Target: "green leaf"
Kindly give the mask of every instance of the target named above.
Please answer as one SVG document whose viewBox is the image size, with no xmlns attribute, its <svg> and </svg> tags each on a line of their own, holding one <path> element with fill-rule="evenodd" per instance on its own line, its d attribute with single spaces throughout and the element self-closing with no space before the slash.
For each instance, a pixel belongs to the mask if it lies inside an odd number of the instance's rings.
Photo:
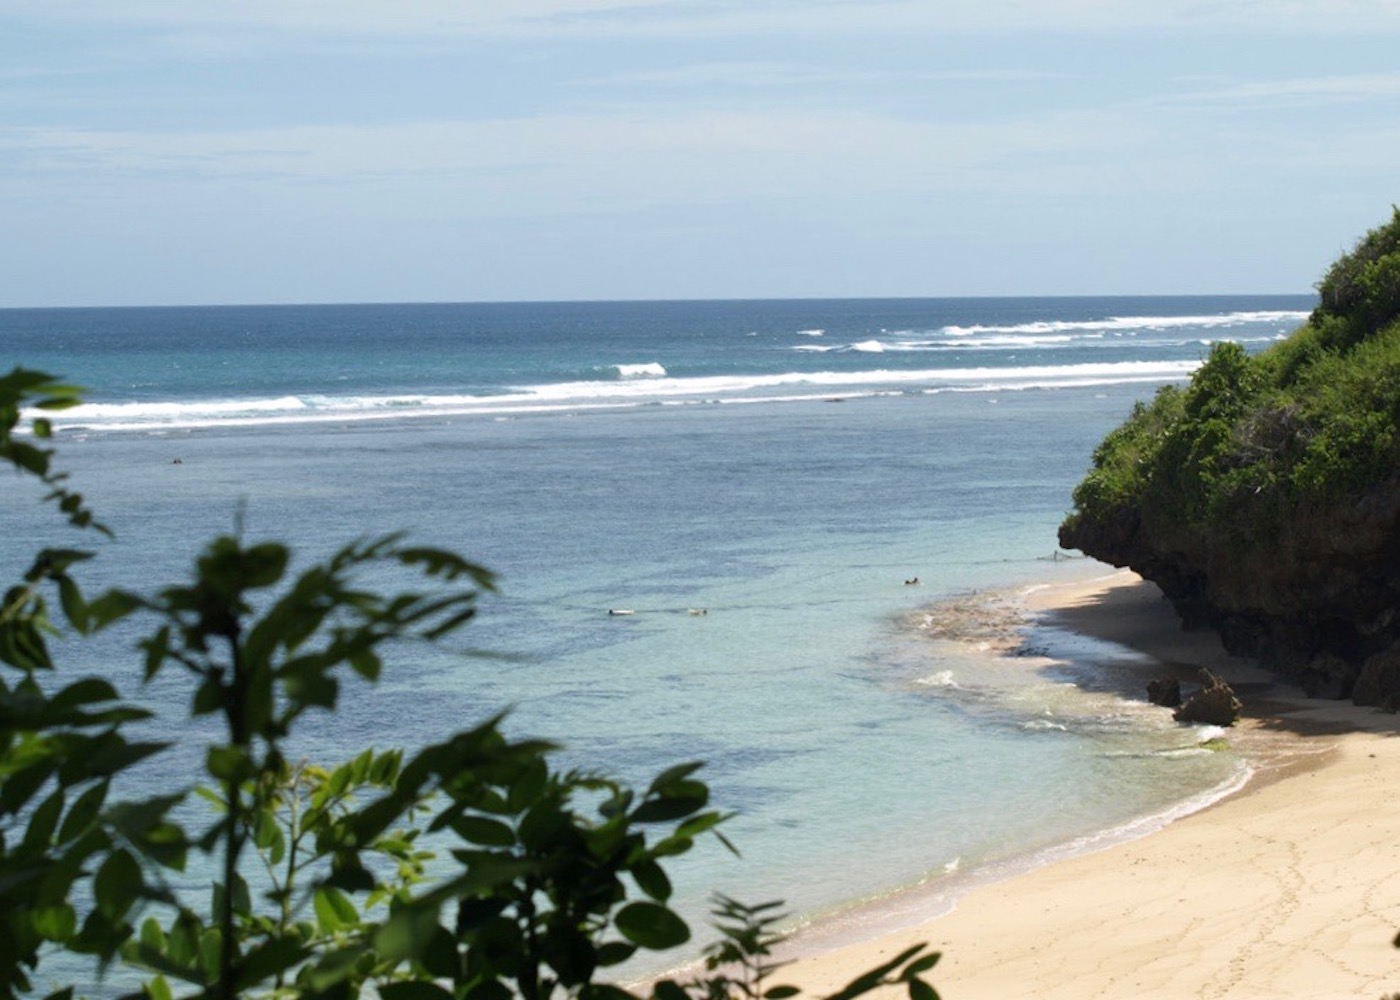
<svg viewBox="0 0 1400 1000">
<path fill-rule="evenodd" d="M 43 393 L 43 397 L 34 401 L 33 405 L 39 409 L 51 411 L 71 408 L 80 404 L 83 388 L 79 386 L 54 382 L 49 376 L 42 376 L 42 381 L 33 388 Z"/>
<path fill-rule="evenodd" d="M 351 891 L 372 891 L 377 884 L 374 878 L 355 857 L 345 858 L 336 859 L 331 875 L 326 880 L 325 885 Z"/>
<path fill-rule="evenodd" d="M 238 995 L 249 993 L 269 979 L 299 964 L 309 952 L 290 937 L 274 937 L 262 945 L 253 949 L 243 956 L 239 962 L 234 984 Z"/>
<path fill-rule="evenodd" d="M 271 586 L 281 579 L 289 560 L 289 550 L 283 544 L 268 542 L 258 544 L 242 550 L 240 563 L 241 577 L 238 582 L 243 588 L 256 589 Z"/>
<path fill-rule="evenodd" d="M 95 629 L 100 629 L 128 615 L 142 606 L 141 600 L 136 596 L 123 591 L 114 590 L 107 592 L 88 602 L 87 608 L 90 626 Z"/>
<path fill-rule="evenodd" d="M 649 859 L 643 859 L 632 866 L 630 870 L 633 877 L 642 891 L 655 900 L 664 902 L 672 894 L 672 886 L 668 877 L 660 865 Z"/>
<path fill-rule="evenodd" d="M 915 978 L 908 981 L 908 993 L 910 1000 L 940 1000 L 939 994 L 932 986 L 920 979 Z"/>
<path fill-rule="evenodd" d="M 223 812 L 227 810 L 227 802 L 222 795 L 210 788 L 201 785 L 194 788 L 195 793 L 210 803 L 219 811 Z"/>
<path fill-rule="evenodd" d="M 173 994 L 169 984 L 163 975 L 158 975 L 145 984 L 144 991 L 149 1000 L 173 1000 Z"/>
<path fill-rule="evenodd" d="M 438 913 L 435 907 L 416 905 L 402 908 L 393 913 L 376 932 L 373 937 L 373 947 L 385 960 L 398 961 L 416 958 L 438 936 Z"/>
<path fill-rule="evenodd" d="M 350 761 L 351 777 L 353 787 L 359 787 L 366 781 L 374 759 L 373 748 L 367 748 Z"/>
<path fill-rule="evenodd" d="M 207 753 L 206 769 L 210 775 L 226 783 L 239 784 L 252 776 L 254 768 L 245 750 L 235 746 L 212 746 Z"/>
<path fill-rule="evenodd" d="M 104 803 L 109 786 L 107 781 L 101 781 L 85 791 L 73 804 L 65 817 L 59 832 L 59 841 L 66 843 L 80 836 L 96 819 Z"/>
<path fill-rule="evenodd" d="M 637 946 L 626 942 L 614 941 L 598 945 L 596 952 L 596 959 L 599 967 L 608 967 L 620 964 L 630 959 L 637 952 Z"/>
<path fill-rule="evenodd" d="M 52 840 L 65 804 L 64 790 L 60 787 L 48 796 L 35 811 L 30 820 L 23 841 L 24 848 L 29 851 L 38 851 L 46 849 Z"/>
<path fill-rule="evenodd" d="M 269 808 L 263 808 L 256 813 L 253 832 L 255 847 L 266 855 L 268 863 L 277 865 L 284 859 L 286 850 L 286 840 L 281 826 L 274 812 Z"/>
<path fill-rule="evenodd" d="M 161 864 L 178 869 L 182 868 L 188 844 L 181 829 L 164 818 L 168 812 L 183 801 L 182 794 L 168 795 L 137 802 L 123 802 L 110 807 L 107 813 L 108 819 L 126 839 L 138 845 L 146 855 Z"/>
<path fill-rule="evenodd" d="M 667 907 L 651 902 L 639 901 L 628 904 L 616 913 L 614 921 L 619 932 L 630 941 L 648 950 L 663 950 L 679 946 L 690 939 L 690 930 L 684 921 Z"/>
<path fill-rule="evenodd" d="M 912 962 L 902 970 L 901 977 L 907 979 L 932 969 L 941 959 L 941 953 L 934 952 L 924 956 Z"/>
<path fill-rule="evenodd" d="M 494 589 L 494 575 L 488 570 L 465 560 L 455 553 L 448 550 L 424 547 L 404 547 L 397 553 L 399 560 L 406 565 L 420 565 L 428 575 L 442 577 L 451 581 L 465 575 L 476 584 L 486 589 Z"/>
<path fill-rule="evenodd" d="M 579 994 L 580 1000 L 637 1000 L 635 995 L 615 985 L 607 983 L 596 983 L 590 982 L 585 985 Z"/>
<path fill-rule="evenodd" d="M 880 965 L 861 974 L 835 993 L 828 996 L 825 1000 L 851 1000 L 878 987 L 886 975 L 898 968 L 911 959 L 926 947 L 926 943 L 920 943 L 908 948 Z"/>
<path fill-rule="evenodd" d="M 183 830 L 173 823 L 161 823 L 148 830 L 143 836 L 139 844 L 145 855 L 158 864 L 176 871 L 183 871 L 187 860 L 188 846 Z"/>
<path fill-rule="evenodd" d="M 47 474 L 49 463 L 49 452 L 24 443 L 9 441 L 8 456 L 12 463 L 33 474 L 42 477 Z"/>
<path fill-rule="evenodd" d="M 797 987 L 789 985 L 776 986 L 764 991 L 762 995 L 765 1000 L 787 1000 L 792 997 L 800 994 L 801 990 Z"/>
<path fill-rule="evenodd" d="M 453 1000 L 453 993 L 434 983 L 425 981 L 406 981 L 385 984 L 378 987 L 377 992 L 385 1000 Z"/>
<path fill-rule="evenodd" d="M 732 818 L 732 813 L 709 812 L 690 818 L 676 828 L 674 836 L 685 838 L 693 838 Z"/>
<path fill-rule="evenodd" d="M 371 681 L 378 680 L 382 667 L 382 663 L 379 657 L 372 650 L 356 650 L 349 658 L 350 665 L 359 675 Z"/>
<path fill-rule="evenodd" d="M 495 979 L 490 979 L 480 982 L 470 988 L 466 994 L 464 1000 L 515 1000 L 516 994 L 506 985 Z"/>
<path fill-rule="evenodd" d="M 4 782 L 0 782 L 0 814 L 18 812 L 36 794 L 55 769 L 55 762 L 50 759 L 39 759 L 32 765 L 7 775 Z"/>
<path fill-rule="evenodd" d="M 510 784 L 507 793 L 507 806 L 513 812 L 522 812 L 537 801 L 543 794 L 549 778 L 548 767 L 542 758 L 525 766 Z"/>
<path fill-rule="evenodd" d="M 222 932 L 216 927 L 212 927 L 205 930 L 200 936 L 198 943 L 198 960 L 208 981 L 212 982 L 217 979 L 222 953 Z"/>
<path fill-rule="evenodd" d="M 691 1000 L 689 993 L 672 980 L 661 980 L 653 985 L 652 996 L 657 1000 Z"/>
<path fill-rule="evenodd" d="M 121 919 L 142 894 L 144 887 L 141 869 L 133 856 L 127 850 L 117 850 L 111 854 L 98 870 L 93 886 L 94 897 L 99 912 L 111 919 Z"/>
<path fill-rule="evenodd" d="M 197 715 L 211 714 L 221 710 L 223 703 L 223 689 L 217 677 L 212 675 L 206 677 L 197 690 L 192 702 L 192 714 Z M 148 657 L 147 675 L 154 673 L 151 669 Z"/>
<path fill-rule="evenodd" d="M 332 799 L 341 795 L 348 789 L 351 779 L 351 768 L 348 763 L 341 765 L 334 770 L 324 786 L 324 799 Z"/>
<path fill-rule="evenodd" d="M 55 710 L 67 711 L 86 705 L 119 700 L 119 695 L 115 688 L 108 682 L 99 678 L 85 678 L 65 687 L 54 696 L 51 703 Z"/>
<path fill-rule="evenodd" d="M 462 839 L 475 844 L 491 847 L 510 847 L 515 845 L 516 841 L 515 833 L 507 824 L 484 817 L 464 815 L 454 817 L 449 825 Z"/>
<path fill-rule="evenodd" d="M 384 753 L 375 758 L 373 766 L 370 771 L 369 780 L 376 785 L 384 785 L 391 784 L 399 772 L 402 761 L 402 750 L 392 750 Z"/>
<path fill-rule="evenodd" d="M 661 792 L 668 787 L 686 778 L 693 773 L 703 767 L 703 762 L 689 762 L 673 766 L 665 770 L 652 781 L 646 794 L 651 795 Z"/>
<path fill-rule="evenodd" d="M 325 672 L 325 665 L 317 659 L 308 658 L 286 665 L 279 673 L 287 697 L 297 704 L 332 709 L 336 706 L 339 688 L 339 682 Z"/>
<path fill-rule="evenodd" d="M 323 933 L 334 933 L 344 928 L 353 926 L 359 921 L 359 913 L 354 904 L 344 893 L 334 887 L 323 886 L 315 892 L 314 905 L 319 927 Z"/>
<path fill-rule="evenodd" d="M 57 577 L 61 605 L 68 622 L 80 633 L 86 633 L 88 626 L 89 616 L 88 607 L 77 584 L 68 575 L 64 574 Z"/>
<path fill-rule="evenodd" d="M 242 915 L 250 915 L 252 911 L 251 895 L 247 880 L 241 875 L 235 873 L 234 880 L 233 906 L 235 913 Z"/>
<path fill-rule="evenodd" d="M 140 943 L 145 946 L 157 952 L 164 951 L 166 947 L 166 936 L 158 921 L 153 917 L 148 917 L 142 924 L 140 930 Z"/>
<path fill-rule="evenodd" d="M 69 941 L 77 929 L 77 917 L 73 907 L 67 904 L 35 908 L 32 914 L 33 925 L 36 932 L 44 939 L 57 942 Z"/>
<path fill-rule="evenodd" d="M 705 807 L 708 802 L 708 787 L 698 782 L 686 782 L 664 797 L 649 799 L 643 802 L 632 814 L 632 821 L 639 823 L 669 822 L 686 817 Z"/>
<path fill-rule="evenodd" d="M 168 744 L 154 743 L 131 743 L 114 731 L 104 733 L 83 746 L 83 752 L 69 757 L 60 772 L 60 780 L 71 785 L 87 778 L 102 778 L 120 773 L 136 763 L 164 750 Z M 125 712 L 118 712 L 117 718 L 131 717 Z M 112 713 L 103 713 L 103 718 L 108 719 Z"/>
</svg>

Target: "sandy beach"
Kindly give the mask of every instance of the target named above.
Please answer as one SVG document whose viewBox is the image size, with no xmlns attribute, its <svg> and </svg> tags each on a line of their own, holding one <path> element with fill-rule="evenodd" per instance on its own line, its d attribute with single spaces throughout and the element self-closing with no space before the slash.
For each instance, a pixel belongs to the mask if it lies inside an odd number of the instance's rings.
<svg viewBox="0 0 1400 1000">
<path fill-rule="evenodd" d="M 944 956 L 929 978 L 945 1000 L 1086 1000 L 1090 998 L 1377 998 L 1400 989 L 1400 951 L 1391 944 L 1400 928 L 1400 744 L 1400 717 L 1342 703 L 1311 701 L 1243 660 L 1228 656 L 1209 633 L 1183 633 L 1157 589 L 1126 572 L 1089 582 L 1041 589 L 1027 599 L 1047 620 L 1151 654 L 1185 679 L 1205 665 L 1231 682 L 1245 704 L 1246 717 L 1228 737 L 1259 763 L 1255 775 L 1242 790 L 1155 833 L 968 890 L 951 913 L 924 919 L 908 929 L 825 947 L 783 969 L 778 978 L 818 994 L 832 990 L 914 942 L 927 941 Z"/>
</svg>

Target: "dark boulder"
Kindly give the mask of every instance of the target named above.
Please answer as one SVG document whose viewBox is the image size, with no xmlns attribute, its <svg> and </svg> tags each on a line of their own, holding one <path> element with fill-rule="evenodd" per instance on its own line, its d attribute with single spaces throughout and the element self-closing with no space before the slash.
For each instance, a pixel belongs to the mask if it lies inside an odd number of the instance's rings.
<svg viewBox="0 0 1400 1000">
<path fill-rule="evenodd" d="M 1400 648 L 1391 647 L 1367 658 L 1363 664 L 1353 690 L 1353 699 L 1357 705 L 1376 706 L 1391 712 L 1400 711 L 1400 668 Z"/>
<path fill-rule="evenodd" d="M 1190 696 L 1174 714 L 1173 718 L 1181 722 L 1225 726 L 1231 726 L 1238 720 L 1242 705 L 1228 684 L 1204 668 L 1200 673 L 1202 687 L 1197 692 Z"/>
</svg>

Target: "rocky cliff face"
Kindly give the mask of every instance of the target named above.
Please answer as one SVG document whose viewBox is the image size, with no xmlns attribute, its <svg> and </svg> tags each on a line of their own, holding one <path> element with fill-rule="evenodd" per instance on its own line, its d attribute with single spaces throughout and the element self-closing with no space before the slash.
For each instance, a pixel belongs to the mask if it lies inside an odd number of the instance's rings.
<svg viewBox="0 0 1400 1000">
<path fill-rule="evenodd" d="M 1129 568 L 1159 585 L 1187 626 L 1217 629 L 1231 653 L 1258 658 L 1262 664 L 1299 683 L 1312 697 L 1351 698 L 1359 704 L 1400 707 L 1400 501 L 1400 477 L 1394 477 L 1359 498 L 1327 507 L 1299 510 L 1279 522 L 1278 530 L 1254 539 L 1231 532 L 1228 524 L 1214 528 L 1184 525 L 1165 511 L 1124 506 L 1108 517 L 1072 519 L 1060 529 L 1060 546 L 1081 551 L 1112 565 Z"/>
<path fill-rule="evenodd" d="M 1318 287 L 1320 304 L 1304 327 L 1260 355 L 1249 356 L 1237 344 L 1218 344 L 1186 388 L 1166 387 L 1103 441 L 1074 497 L 1076 507 L 1060 530 L 1060 544 L 1115 565 L 1129 567 L 1160 586 L 1188 625 L 1218 629 L 1227 647 L 1298 681 L 1311 694 L 1400 710 L 1400 207 L 1388 223 L 1372 231 L 1331 267 Z"/>
</svg>

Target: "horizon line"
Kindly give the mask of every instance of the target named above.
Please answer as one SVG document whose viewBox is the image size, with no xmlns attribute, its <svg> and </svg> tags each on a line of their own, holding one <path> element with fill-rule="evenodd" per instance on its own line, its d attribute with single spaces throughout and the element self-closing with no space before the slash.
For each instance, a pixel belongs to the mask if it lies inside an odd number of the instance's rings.
<svg viewBox="0 0 1400 1000">
<path fill-rule="evenodd" d="M 1304 292 L 1171 292 L 948 295 L 752 296 L 524 299 L 425 299 L 344 301 L 196 302 L 60 305 L 0 305 L 0 312 L 78 310 L 336 308 L 427 306 L 531 306 L 732 303 L 934 301 L 1112 299 L 1120 300 L 1139 299 L 1317 298 L 1317 291 Z"/>
</svg>

